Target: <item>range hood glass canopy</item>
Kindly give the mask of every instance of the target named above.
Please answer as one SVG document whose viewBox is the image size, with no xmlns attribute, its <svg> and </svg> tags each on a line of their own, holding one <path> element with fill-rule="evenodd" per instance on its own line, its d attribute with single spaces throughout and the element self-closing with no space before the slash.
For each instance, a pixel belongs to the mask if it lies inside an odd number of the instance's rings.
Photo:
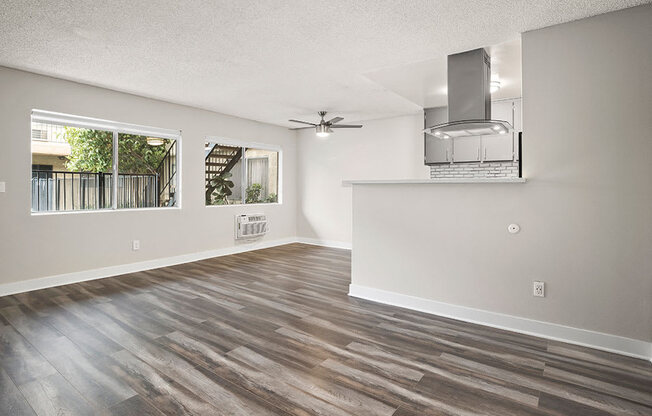
<svg viewBox="0 0 652 416">
<path fill-rule="evenodd" d="M 448 122 L 426 128 L 423 132 L 440 139 L 448 139 L 458 137 L 479 136 L 505 134 L 513 131 L 512 125 L 508 121 L 491 119 L 491 96 L 490 91 L 491 73 L 490 58 L 483 48 L 447 56 L 448 58 Z"/>
<path fill-rule="evenodd" d="M 511 133 L 514 129 L 509 122 L 501 120 L 467 120 L 455 121 L 441 124 L 426 128 L 423 132 L 441 139 L 448 139 L 457 137 L 480 136 L 502 134 Z"/>
</svg>

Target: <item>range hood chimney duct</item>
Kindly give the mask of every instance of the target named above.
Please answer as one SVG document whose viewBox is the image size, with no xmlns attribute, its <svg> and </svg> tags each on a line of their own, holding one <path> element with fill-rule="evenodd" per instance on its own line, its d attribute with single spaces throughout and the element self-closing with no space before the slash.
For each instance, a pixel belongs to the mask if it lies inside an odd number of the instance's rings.
<svg viewBox="0 0 652 416">
<path fill-rule="evenodd" d="M 424 133 L 429 134 L 441 139 L 447 139 L 458 137 L 504 134 L 514 130 L 508 121 L 491 119 L 491 96 L 490 92 L 491 70 L 490 59 L 484 48 L 473 50 L 448 56 L 448 122 L 425 128 Z"/>
</svg>

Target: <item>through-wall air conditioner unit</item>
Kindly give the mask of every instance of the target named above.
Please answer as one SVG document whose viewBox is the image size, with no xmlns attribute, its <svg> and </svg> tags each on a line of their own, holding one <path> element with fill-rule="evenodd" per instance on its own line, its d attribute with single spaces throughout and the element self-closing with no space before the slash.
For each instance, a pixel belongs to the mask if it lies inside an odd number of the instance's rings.
<svg viewBox="0 0 652 416">
<path fill-rule="evenodd" d="M 240 215 L 236 215 L 235 234 L 236 240 L 253 238 L 261 236 L 268 232 L 268 224 L 266 215 L 262 214 L 244 214 Z"/>
</svg>

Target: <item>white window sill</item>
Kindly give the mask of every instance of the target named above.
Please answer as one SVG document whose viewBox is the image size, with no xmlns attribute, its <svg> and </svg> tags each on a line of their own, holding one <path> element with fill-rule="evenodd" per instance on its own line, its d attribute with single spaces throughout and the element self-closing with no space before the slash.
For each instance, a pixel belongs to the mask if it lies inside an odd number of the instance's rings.
<svg viewBox="0 0 652 416">
<path fill-rule="evenodd" d="M 245 204 L 235 204 L 213 205 L 205 205 L 206 208 L 215 208 L 236 207 L 241 207 L 272 206 L 278 206 L 282 205 L 282 202 L 278 202 L 274 203 L 267 203 Z"/>
<path fill-rule="evenodd" d="M 88 214 L 126 212 L 140 212 L 163 211 L 180 211 L 182 207 L 176 206 L 172 207 L 161 207 L 139 208 L 110 209 L 94 210 L 85 210 L 63 211 L 53 211 L 31 212 L 31 216 L 42 216 L 65 215 Z"/>
</svg>

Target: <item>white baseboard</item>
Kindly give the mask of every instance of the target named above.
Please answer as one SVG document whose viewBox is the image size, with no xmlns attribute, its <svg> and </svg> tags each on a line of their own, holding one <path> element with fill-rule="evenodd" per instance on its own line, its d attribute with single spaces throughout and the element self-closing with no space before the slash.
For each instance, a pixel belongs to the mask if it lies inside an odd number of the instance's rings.
<svg viewBox="0 0 652 416">
<path fill-rule="evenodd" d="M 432 314 L 468 322 L 564 342 L 584 346 L 637 358 L 652 360 L 652 343 L 644 341 L 541 321 L 445 303 L 423 298 L 352 284 L 349 288 L 349 295 L 355 297 Z"/>
<path fill-rule="evenodd" d="M 497 328 L 593 348 L 628 356 L 652 360 L 652 343 L 643 341 L 540 321 L 435 301 L 358 285 L 350 284 L 349 295 L 368 300 Z M 342 249 L 351 249 L 351 243 L 298 237 L 248 243 L 224 248 L 157 259 L 140 262 L 56 275 L 5 284 L 0 284 L 0 297 L 13 294 L 125 274 L 148 270 L 233 254 L 278 246 L 293 243 L 302 243 Z"/>
<path fill-rule="evenodd" d="M 0 284 L 0 296 L 3 296 L 80 282 L 159 268 L 211 258 L 261 249 L 297 242 L 296 237 L 266 241 L 264 240 L 240 244 L 230 247 L 151 260 L 121 265 L 112 266 L 76 272 L 67 273 L 22 281 Z"/>
<path fill-rule="evenodd" d="M 288 238 L 267 241 L 263 240 L 240 244 L 230 247 L 150 260 L 139 262 L 55 275 L 22 281 L 0 284 L 0 297 L 15 294 L 75 283 L 142 271 L 181 264 L 205 259 L 278 246 L 293 243 L 302 243 L 337 248 L 351 248 L 350 243 L 292 237 Z"/>
<path fill-rule="evenodd" d="M 346 249 L 351 250 L 352 248 L 352 243 L 332 240 L 326 240 L 316 239 L 310 238 L 298 237 L 296 242 L 307 244 L 322 246 L 332 248 Z"/>
</svg>

